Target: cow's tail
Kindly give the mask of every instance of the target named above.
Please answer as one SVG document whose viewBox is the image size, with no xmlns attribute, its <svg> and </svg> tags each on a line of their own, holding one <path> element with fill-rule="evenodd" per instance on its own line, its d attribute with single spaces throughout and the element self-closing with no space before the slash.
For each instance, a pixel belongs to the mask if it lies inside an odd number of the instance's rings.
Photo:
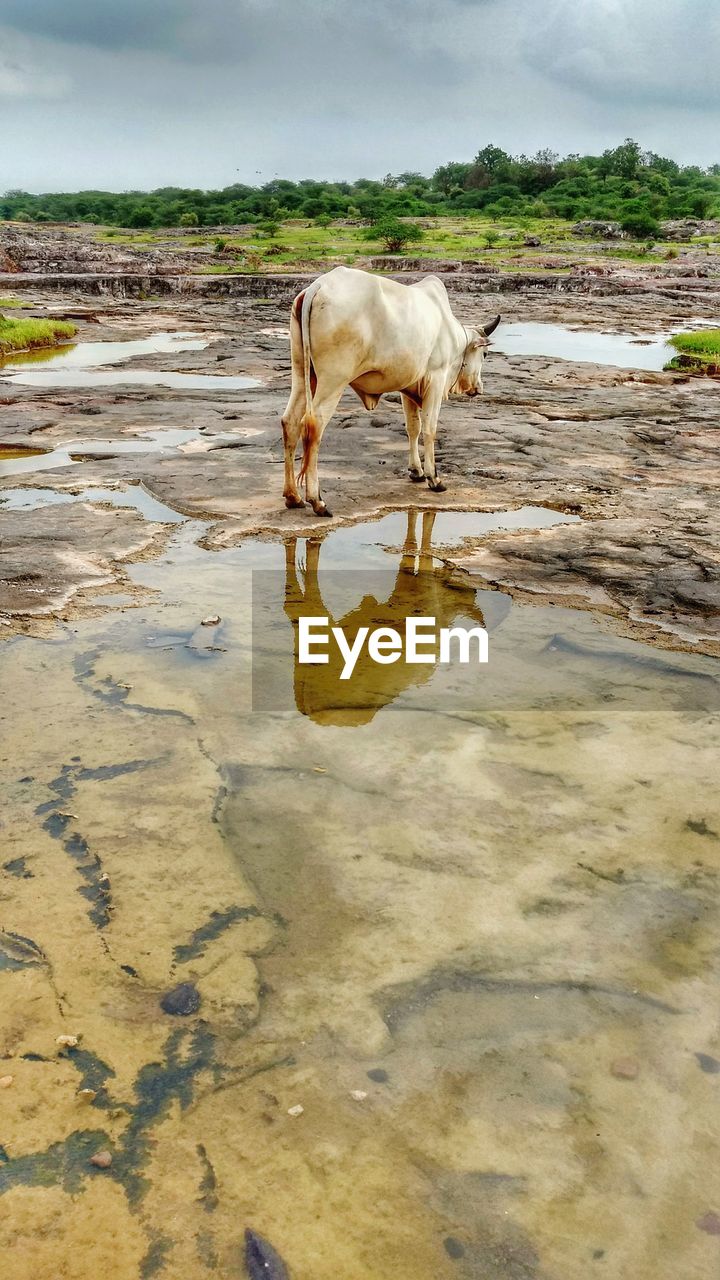
<svg viewBox="0 0 720 1280">
<path fill-rule="evenodd" d="M 298 299 L 296 306 L 296 318 L 300 321 L 302 343 L 305 396 L 305 411 L 300 423 L 303 450 L 301 467 L 297 477 L 298 485 L 304 481 L 307 473 L 311 445 L 317 438 L 319 429 L 313 406 L 313 391 L 311 381 L 312 360 L 310 338 L 310 313 L 314 296 L 321 281 L 316 279 Z"/>
</svg>

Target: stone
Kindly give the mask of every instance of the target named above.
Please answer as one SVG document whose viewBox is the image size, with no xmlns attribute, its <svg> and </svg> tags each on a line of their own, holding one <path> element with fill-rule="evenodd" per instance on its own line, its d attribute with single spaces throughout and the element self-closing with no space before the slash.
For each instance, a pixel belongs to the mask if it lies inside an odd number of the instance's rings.
<svg viewBox="0 0 720 1280">
<path fill-rule="evenodd" d="M 56 1038 L 56 1043 L 60 1049 L 68 1049 L 77 1048 L 81 1037 L 72 1035 L 61 1035 Z"/>
<path fill-rule="evenodd" d="M 289 1280 L 289 1273 L 285 1264 L 280 1256 L 271 1244 L 261 1236 L 249 1229 L 245 1231 L 245 1260 L 247 1272 L 251 1280 Z"/>
<path fill-rule="evenodd" d="M 580 221 L 572 226 L 571 231 L 573 235 L 590 238 L 605 239 L 621 239 L 625 237 L 619 222 L 599 220 L 586 219 Z"/>
<path fill-rule="evenodd" d="M 697 1061 L 702 1071 L 708 1074 L 720 1074 L 720 1060 L 698 1051 L 695 1055 Z"/>
<path fill-rule="evenodd" d="M 161 1008 L 165 1013 L 176 1016 L 188 1016 L 198 1011 L 201 1004 L 201 997 L 193 982 L 182 982 L 165 994 L 160 1001 Z"/>
<path fill-rule="evenodd" d="M 106 1169 L 111 1167 L 113 1160 L 111 1152 L 106 1149 L 102 1149 L 94 1154 L 90 1159 L 90 1163 L 94 1166 L 101 1169 Z"/>
<path fill-rule="evenodd" d="M 612 1075 L 618 1079 L 629 1080 L 633 1080 L 637 1078 L 640 1070 L 640 1065 L 637 1059 L 630 1057 L 621 1057 L 616 1059 L 611 1063 L 610 1070 Z"/>
<path fill-rule="evenodd" d="M 720 1235 L 720 1214 L 714 1211 L 708 1211 L 696 1220 L 696 1226 L 701 1230 L 711 1235 Z"/>
</svg>

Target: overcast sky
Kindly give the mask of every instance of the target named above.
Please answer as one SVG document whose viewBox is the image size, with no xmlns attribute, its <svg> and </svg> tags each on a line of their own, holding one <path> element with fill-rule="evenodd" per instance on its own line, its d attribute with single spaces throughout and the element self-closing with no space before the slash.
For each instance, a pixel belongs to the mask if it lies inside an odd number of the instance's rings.
<svg viewBox="0 0 720 1280">
<path fill-rule="evenodd" d="M 277 176 L 350 179 L 412 169 L 428 173 L 444 161 L 470 159 L 487 141 L 528 155 L 547 145 L 558 151 L 599 151 L 632 135 L 644 146 L 687 163 L 720 163 L 720 0 L 0 0 L 0 189 L 52 190 L 153 188 L 164 185 L 219 187 L 238 181 L 261 183 Z"/>
</svg>

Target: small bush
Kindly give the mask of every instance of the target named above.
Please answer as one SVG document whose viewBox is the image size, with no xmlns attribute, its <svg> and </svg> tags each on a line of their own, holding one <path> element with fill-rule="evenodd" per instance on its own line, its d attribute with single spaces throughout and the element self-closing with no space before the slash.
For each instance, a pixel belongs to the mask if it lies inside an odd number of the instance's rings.
<svg viewBox="0 0 720 1280">
<path fill-rule="evenodd" d="M 622 230 L 634 239 L 645 240 L 651 237 L 656 240 L 661 234 L 661 229 L 657 220 L 649 213 L 641 212 L 627 215 L 621 221 Z"/>
<path fill-rule="evenodd" d="M 154 210 L 148 205 L 143 206 L 135 206 L 128 215 L 127 226 L 133 229 L 146 228 L 152 225 L 154 218 Z"/>
<path fill-rule="evenodd" d="M 365 239 L 374 240 L 380 240 L 387 252 L 400 252 L 410 243 L 418 242 L 424 238 L 424 233 L 422 229 L 417 223 L 403 222 L 394 218 L 382 218 L 372 225 L 365 233 Z"/>
<path fill-rule="evenodd" d="M 188 211 L 181 214 L 179 221 L 179 225 L 182 227 L 197 227 L 199 224 L 199 218 L 197 213 L 193 211 Z"/>
<path fill-rule="evenodd" d="M 226 239 L 219 236 L 214 242 L 214 249 L 216 253 L 223 253 L 226 248 L 228 243 Z"/>
</svg>

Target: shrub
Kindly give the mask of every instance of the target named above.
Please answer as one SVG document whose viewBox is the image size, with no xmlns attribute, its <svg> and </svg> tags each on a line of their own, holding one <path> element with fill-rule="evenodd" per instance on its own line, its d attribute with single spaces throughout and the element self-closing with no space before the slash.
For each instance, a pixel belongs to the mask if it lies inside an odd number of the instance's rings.
<svg viewBox="0 0 720 1280">
<path fill-rule="evenodd" d="M 130 210 L 128 217 L 127 224 L 128 228 L 146 228 L 152 225 L 154 218 L 154 214 L 153 210 L 149 205 L 143 206 L 136 206 Z"/>
<path fill-rule="evenodd" d="M 214 242 L 214 249 L 216 253 L 223 253 L 227 246 L 227 240 L 219 236 Z"/>
<path fill-rule="evenodd" d="M 417 223 L 409 222 L 403 222 L 395 218 L 387 217 L 380 219 L 369 228 L 365 234 L 366 239 L 381 241 L 387 252 L 401 252 L 409 243 L 421 241 L 424 236 L 423 230 Z"/>
<path fill-rule="evenodd" d="M 281 225 L 279 222 L 273 219 L 267 219 L 262 221 L 258 224 L 259 230 L 271 238 L 275 236 L 280 229 Z"/>
<path fill-rule="evenodd" d="M 645 212 L 626 214 L 621 221 L 622 230 L 633 238 L 646 240 L 650 237 L 657 239 L 661 234 L 661 229 L 657 220 L 652 214 Z"/>
<path fill-rule="evenodd" d="M 188 211 L 181 214 L 179 221 L 179 225 L 183 227 L 197 227 L 199 224 L 199 218 L 197 213 L 193 211 Z"/>
<path fill-rule="evenodd" d="M 315 226 L 322 228 L 327 228 L 332 224 L 333 220 L 332 216 L 326 213 L 324 213 L 317 216 L 314 220 Z"/>
<path fill-rule="evenodd" d="M 483 237 L 485 244 L 488 249 L 492 249 L 493 247 L 498 241 L 500 237 L 498 232 L 490 227 L 484 234 Z"/>
</svg>

